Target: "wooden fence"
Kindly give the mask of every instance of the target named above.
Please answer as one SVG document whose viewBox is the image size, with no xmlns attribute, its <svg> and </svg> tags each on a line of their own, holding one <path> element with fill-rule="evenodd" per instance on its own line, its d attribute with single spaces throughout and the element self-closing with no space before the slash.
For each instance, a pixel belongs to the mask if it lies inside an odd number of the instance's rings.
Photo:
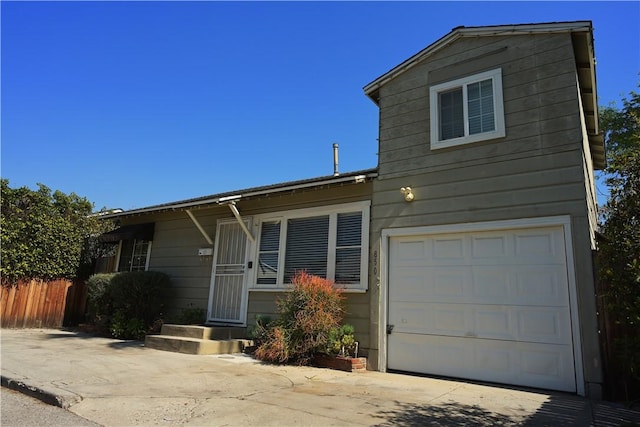
<svg viewBox="0 0 640 427">
<path fill-rule="evenodd" d="M 0 327 L 5 328 L 58 328 L 62 326 L 64 318 L 67 292 L 73 282 L 66 280 L 43 281 L 37 280 L 32 280 L 28 282 L 21 282 L 16 285 L 0 287 Z"/>
</svg>

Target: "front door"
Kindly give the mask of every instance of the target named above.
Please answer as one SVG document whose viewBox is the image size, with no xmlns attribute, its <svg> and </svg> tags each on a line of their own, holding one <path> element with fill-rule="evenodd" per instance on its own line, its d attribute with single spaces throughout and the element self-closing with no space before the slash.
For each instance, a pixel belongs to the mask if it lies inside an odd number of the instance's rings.
<svg viewBox="0 0 640 427">
<path fill-rule="evenodd" d="M 214 259 L 210 292 L 208 318 L 208 322 L 244 324 L 246 318 L 246 304 L 247 300 L 246 283 L 246 274 L 247 256 L 249 243 L 246 235 L 238 222 L 234 219 L 219 221 L 217 228 L 214 255 Z M 245 219 L 245 225 L 249 225 Z"/>
</svg>

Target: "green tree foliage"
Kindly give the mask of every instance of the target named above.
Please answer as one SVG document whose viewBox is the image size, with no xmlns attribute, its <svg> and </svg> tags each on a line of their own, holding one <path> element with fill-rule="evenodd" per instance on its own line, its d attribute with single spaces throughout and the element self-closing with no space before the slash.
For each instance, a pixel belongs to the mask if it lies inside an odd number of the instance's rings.
<svg viewBox="0 0 640 427">
<path fill-rule="evenodd" d="M 75 278 L 81 265 L 83 250 L 89 237 L 97 234 L 107 225 L 98 223 L 97 218 L 90 216 L 93 206 L 90 201 L 73 193 L 68 194 L 58 191 L 53 192 L 43 184 L 38 184 L 38 190 L 32 190 L 26 187 L 10 188 L 8 179 L 1 179 L 1 209 L 0 213 L 1 241 L 1 255 L 2 261 L 0 269 L 3 284 L 12 284 L 18 281 L 36 278 L 40 279 Z"/>
<path fill-rule="evenodd" d="M 611 107 L 602 109 L 600 120 L 605 133 L 608 165 L 604 172 L 610 194 L 607 202 L 601 212 L 601 230 L 602 238 L 599 245 L 598 270 L 599 280 L 604 289 L 607 315 L 614 328 L 610 333 L 615 339 L 616 350 L 613 356 L 616 360 L 616 368 L 620 370 L 619 374 L 628 380 L 640 381 L 640 94 L 631 91 L 629 98 L 624 98 L 622 110 Z"/>
</svg>

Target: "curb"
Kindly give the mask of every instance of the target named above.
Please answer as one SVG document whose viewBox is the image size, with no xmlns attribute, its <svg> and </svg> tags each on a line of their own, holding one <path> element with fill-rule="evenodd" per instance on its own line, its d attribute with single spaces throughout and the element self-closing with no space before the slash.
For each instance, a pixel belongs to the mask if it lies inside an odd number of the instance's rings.
<svg viewBox="0 0 640 427">
<path fill-rule="evenodd" d="M 75 394 L 60 394 L 47 389 L 31 385 L 19 380 L 18 380 L 1 375 L 0 378 L 2 387 L 14 390 L 30 396 L 39 400 L 44 403 L 62 408 L 67 409 L 73 405 L 82 401 L 82 397 Z"/>
</svg>

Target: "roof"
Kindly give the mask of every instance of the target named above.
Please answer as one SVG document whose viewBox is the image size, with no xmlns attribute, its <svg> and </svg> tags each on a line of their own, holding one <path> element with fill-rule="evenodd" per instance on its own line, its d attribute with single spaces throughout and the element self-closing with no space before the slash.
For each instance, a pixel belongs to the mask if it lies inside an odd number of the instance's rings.
<svg viewBox="0 0 640 427">
<path fill-rule="evenodd" d="M 117 209 L 106 213 L 100 213 L 98 216 L 102 219 L 109 219 L 144 214 L 167 211 L 192 209 L 198 207 L 212 206 L 231 201 L 248 198 L 295 191 L 297 190 L 315 188 L 338 184 L 367 182 L 377 176 L 377 168 L 369 169 L 340 174 L 286 182 L 275 184 L 238 190 L 167 203 L 129 210 L 121 210 Z"/>
<path fill-rule="evenodd" d="M 598 111 L 593 30 L 591 21 L 573 21 L 569 22 L 560 22 L 473 27 L 455 27 L 452 31 L 368 84 L 363 88 L 366 95 L 378 105 L 380 88 L 387 83 L 459 39 L 471 37 L 563 33 L 570 33 L 572 37 L 576 64 L 591 151 L 594 166 L 599 169 L 605 166 L 604 138 L 598 124 Z"/>
</svg>

